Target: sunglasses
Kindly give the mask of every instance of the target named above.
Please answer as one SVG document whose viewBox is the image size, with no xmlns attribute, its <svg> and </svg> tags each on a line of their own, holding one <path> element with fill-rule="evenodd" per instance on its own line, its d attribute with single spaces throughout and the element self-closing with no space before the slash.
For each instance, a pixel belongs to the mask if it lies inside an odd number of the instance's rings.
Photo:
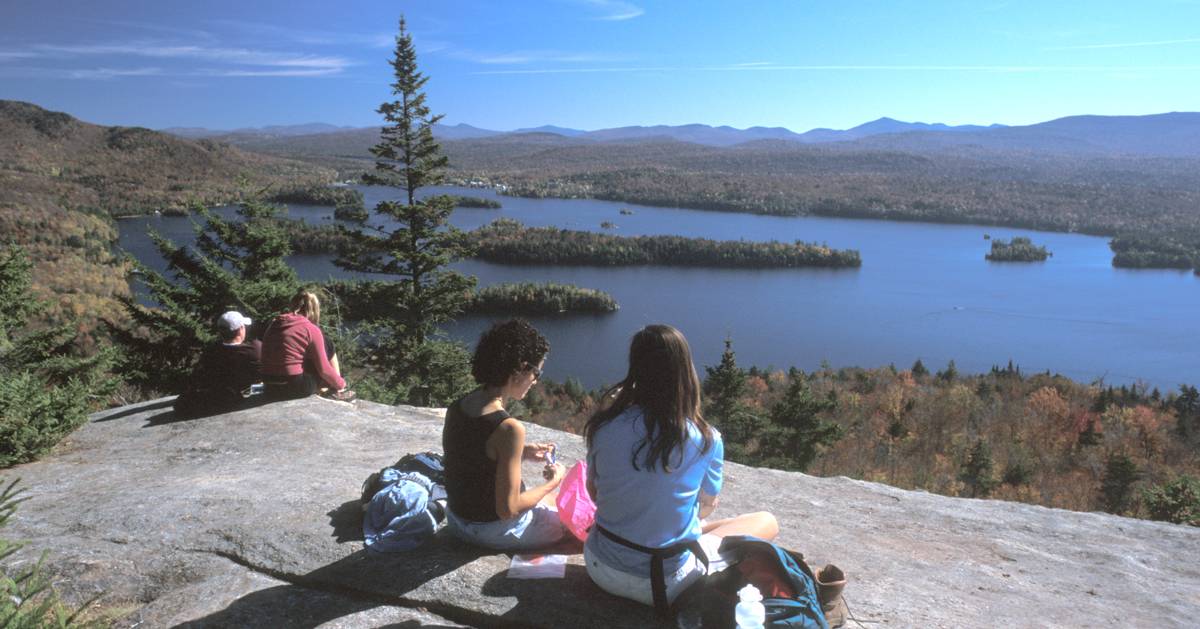
<svg viewBox="0 0 1200 629">
<path fill-rule="evenodd" d="M 543 370 L 536 366 L 530 366 L 529 369 L 533 374 L 535 381 L 540 379 L 543 374 Z"/>
</svg>

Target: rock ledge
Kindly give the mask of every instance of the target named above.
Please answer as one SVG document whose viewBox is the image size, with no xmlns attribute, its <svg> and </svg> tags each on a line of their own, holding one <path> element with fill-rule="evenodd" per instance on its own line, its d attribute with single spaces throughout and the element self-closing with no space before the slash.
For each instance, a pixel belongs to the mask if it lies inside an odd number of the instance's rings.
<svg viewBox="0 0 1200 629">
<path fill-rule="evenodd" d="M 406 453 L 440 448 L 441 410 L 312 399 L 267 405 L 198 420 L 176 422 L 167 399 L 101 412 L 45 459 L 9 470 L 5 477 L 21 477 L 28 496 L 3 537 L 30 542 L 18 559 L 31 562 L 44 549 L 57 586 L 69 600 L 81 601 L 103 592 L 102 605 L 120 616 L 119 626 L 165 627 L 272 626 L 319 627 L 431 626 L 641 627 L 654 625 L 650 609 L 607 595 L 591 584 L 576 553 L 563 580 L 508 580 L 508 557 L 464 547 L 443 534 L 412 553 L 385 555 L 363 549 L 357 498 L 362 479 Z M 720 513 L 768 509 L 781 520 L 781 544 L 803 552 L 814 565 L 836 562 L 852 579 L 845 595 L 856 618 L 890 627 L 1109 626 L 1191 627 L 1200 613 L 1200 529 L 1089 513 L 1079 513 L 1006 502 L 949 498 L 842 478 L 825 478 L 729 464 Z M 583 457 L 580 438 L 532 425 L 530 439 L 556 441 L 565 462 Z"/>
</svg>

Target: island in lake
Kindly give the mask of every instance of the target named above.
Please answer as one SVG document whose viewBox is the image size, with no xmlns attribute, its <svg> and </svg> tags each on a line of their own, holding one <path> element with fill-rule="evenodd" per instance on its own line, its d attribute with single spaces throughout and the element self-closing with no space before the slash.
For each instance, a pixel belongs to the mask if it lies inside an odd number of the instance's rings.
<svg viewBox="0 0 1200 629">
<path fill-rule="evenodd" d="M 1044 261 L 1053 254 L 1048 251 L 1046 247 L 1034 245 L 1028 237 L 1013 237 L 1011 241 L 997 240 L 991 240 L 991 251 L 985 255 L 985 260 L 997 262 L 1037 262 Z"/>
</svg>

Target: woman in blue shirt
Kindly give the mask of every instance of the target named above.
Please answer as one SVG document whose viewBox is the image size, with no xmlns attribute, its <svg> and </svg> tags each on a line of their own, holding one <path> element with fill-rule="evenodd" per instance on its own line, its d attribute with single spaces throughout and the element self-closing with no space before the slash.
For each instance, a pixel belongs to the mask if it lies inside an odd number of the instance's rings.
<svg viewBox="0 0 1200 629">
<path fill-rule="evenodd" d="M 613 401 L 589 420 L 584 431 L 588 446 L 588 488 L 597 505 L 596 525 L 585 546 L 586 569 L 594 582 L 609 593 L 654 605 L 661 611 L 686 587 L 705 574 L 706 559 L 716 559 L 721 536 L 750 535 L 769 540 L 779 533 L 777 522 L 768 511 L 703 523 L 716 507 L 722 483 L 723 447 L 720 433 L 703 420 L 700 410 L 700 386 L 685 337 L 675 328 L 665 325 L 650 325 L 635 334 L 631 342 L 628 374 L 605 396 Z"/>
</svg>

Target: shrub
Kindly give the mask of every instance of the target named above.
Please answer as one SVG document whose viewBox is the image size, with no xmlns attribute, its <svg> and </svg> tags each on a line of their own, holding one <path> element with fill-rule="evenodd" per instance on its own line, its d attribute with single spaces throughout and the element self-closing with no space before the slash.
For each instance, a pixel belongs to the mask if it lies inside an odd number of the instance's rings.
<svg viewBox="0 0 1200 629">
<path fill-rule="evenodd" d="M 119 381 L 105 375 L 114 360 L 111 350 L 102 350 L 89 358 L 76 355 L 71 325 L 39 331 L 28 331 L 27 322 L 41 311 L 43 305 L 28 298 L 31 264 L 22 249 L 10 248 L 0 252 L 0 468 L 35 459 L 85 421 L 94 404 L 113 390 Z"/>
<path fill-rule="evenodd" d="M 1172 481 L 1147 489 L 1142 495 L 1150 519 L 1194 526 L 1200 526 L 1200 480 L 1183 474 Z"/>
</svg>

